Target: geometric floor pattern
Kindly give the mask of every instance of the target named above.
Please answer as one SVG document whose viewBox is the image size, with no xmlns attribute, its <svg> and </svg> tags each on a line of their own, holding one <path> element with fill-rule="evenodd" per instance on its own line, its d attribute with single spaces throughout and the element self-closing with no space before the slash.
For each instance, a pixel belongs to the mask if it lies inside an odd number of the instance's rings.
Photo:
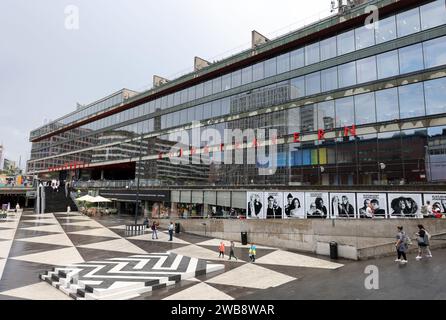
<svg viewBox="0 0 446 320">
<path fill-rule="evenodd" d="M 295 282 L 296 284 L 309 273 L 319 272 L 330 273 L 344 266 L 328 259 L 286 251 L 266 246 L 257 246 L 256 263 L 249 263 L 248 246 L 235 242 L 235 254 L 239 260 L 219 258 L 217 248 L 221 240 L 183 233 L 174 235 L 173 241 L 168 241 L 167 231 L 158 232 L 158 239 L 152 240 L 150 229 L 142 233 L 127 233 L 124 224 L 131 223 L 132 217 L 116 215 L 94 219 L 75 212 L 35 214 L 30 212 L 8 214 L 7 219 L 0 219 L 0 299 L 94 299 L 103 298 L 107 299 L 182 300 L 216 299 L 220 300 L 241 299 L 260 290 L 266 290 Z M 151 270 L 153 266 L 177 268 L 175 275 L 169 270 Z M 148 281 L 146 277 L 156 277 Z M 164 258 L 167 264 L 161 264 Z M 116 295 L 118 291 L 125 294 Z M 229 242 L 225 241 L 228 249 Z"/>
</svg>

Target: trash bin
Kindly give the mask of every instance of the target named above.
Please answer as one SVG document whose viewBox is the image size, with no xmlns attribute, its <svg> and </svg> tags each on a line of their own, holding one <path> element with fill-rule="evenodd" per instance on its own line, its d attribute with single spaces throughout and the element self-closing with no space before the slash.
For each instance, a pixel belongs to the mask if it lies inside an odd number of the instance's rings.
<svg viewBox="0 0 446 320">
<path fill-rule="evenodd" d="M 330 247 L 330 258 L 333 259 L 338 259 L 338 245 L 335 241 L 331 241 L 329 245 Z"/>
<path fill-rule="evenodd" d="M 175 232 L 176 234 L 180 233 L 180 223 L 176 222 L 178 223 L 175 223 Z"/>
<path fill-rule="evenodd" d="M 247 233 L 248 232 L 241 232 L 241 241 L 242 245 L 246 245 L 248 244 Z"/>
</svg>

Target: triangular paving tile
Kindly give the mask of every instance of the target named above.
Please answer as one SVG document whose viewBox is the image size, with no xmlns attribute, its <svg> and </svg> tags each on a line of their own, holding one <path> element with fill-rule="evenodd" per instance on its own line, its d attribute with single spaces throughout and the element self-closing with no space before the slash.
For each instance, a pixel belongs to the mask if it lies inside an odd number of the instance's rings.
<svg viewBox="0 0 446 320">
<path fill-rule="evenodd" d="M 15 257 L 33 254 L 48 251 L 66 248 L 69 246 L 64 246 L 56 244 L 41 243 L 14 241 L 12 245 L 9 253 L 9 257 Z"/>
<path fill-rule="evenodd" d="M 62 217 L 58 217 L 58 220 L 62 223 L 66 223 L 80 221 L 91 221 L 92 219 L 88 217 L 84 216 L 66 216 Z"/>
<path fill-rule="evenodd" d="M 18 298 L 28 299 L 33 300 L 73 300 L 59 290 L 49 284 L 45 282 L 40 282 L 38 283 L 6 291 L 0 292 L 0 294 Z"/>
<path fill-rule="evenodd" d="M 15 229 L 17 227 L 18 223 L 19 222 L 0 222 L 0 227 L 3 228 L 11 228 Z"/>
<path fill-rule="evenodd" d="M 300 267 L 320 268 L 329 269 L 335 269 L 339 268 L 343 266 L 342 264 L 334 263 L 330 261 L 325 260 L 311 257 L 286 251 L 278 250 L 255 260 L 258 264 L 276 265 L 280 265 Z"/>
<path fill-rule="evenodd" d="M 50 217 L 54 218 L 54 214 L 52 213 L 43 213 L 41 214 L 36 214 L 24 215 L 28 218 L 29 217 L 41 218 L 46 217 Z"/>
<path fill-rule="evenodd" d="M 131 255 L 133 255 L 127 252 L 123 252 L 104 250 L 94 249 L 90 249 L 81 247 L 77 247 L 78 252 L 79 252 L 85 261 L 95 261 L 108 259 L 112 258 L 127 257 Z"/>
<path fill-rule="evenodd" d="M 93 227 L 83 226 L 75 226 L 61 225 L 62 229 L 67 233 L 81 231 L 91 230 L 94 229 L 99 229 L 103 227 L 96 227 L 98 226 Z"/>
<path fill-rule="evenodd" d="M 147 241 L 162 242 L 171 242 L 181 244 L 191 244 L 174 236 L 172 241 L 168 241 L 169 239 L 169 235 L 162 233 L 158 233 L 158 239 L 153 240 L 152 237 L 152 233 L 146 233 L 141 235 L 129 237 L 126 239 L 141 240 Z"/>
<path fill-rule="evenodd" d="M 14 229 L 7 229 L 5 230 L 1 230 L 0 233 L 0 238 L 10 240 L 14 239 L 14 234 L 15 236 L 16 230 Z"/>
<path fill-rule="evenodd" d="M 88 227 L 103 228 L 104 226 L 97 222 L 92 220 L 88 221 L 81 221 L 62 223 L 64 222 L 60 223 L 65 226 L 81 226 Z"/>
<path fill-rule="evenodd" d="M 161 242 L 149 241 L 141 240 L 127 239 L 127 240 L 149 253 L 154 253 L 171 251 L 171 250 L 183 247 L 189 245 L 187 244 L 181 244 L 170 242 Z"/>
<path fill-rule="evenodd" d="M 191 244 L 193 245 L 190 245 L 175 249 L 169 251 L 177 254 L 186 256 L 193 257 L 200 259 L 209 260 L 219 260 L 221 261 L 224 260 L 218 257 L 219 253 L 218 253 L 217 249 L 214 251 L 195 245 Z"/>
<path fill-rule="evenodd" d="M 73 247 L 67 248 L 36 253 L 12 258 L 13 259 L 23 261 L 27 261 L 37 263 L 53 265 L 63 265 L 61 266 L 72 264 L 84 262 L 83 258 L 81 256 L 77 250 Z"/>
<path fill-rule="evenodd" d="M 117 240 L 113 240 L 96 243 L 86 245 L 78 246 L 81 248 L 99 249 L 102 250 L 114 251 L 130 253 L 140 254 L 144 254 L 148 253 L 130 242 L 124 239 L 115 239 Z"/>
<path fill-rule="evenodd" d="M 58 221 L 57 223 L 57 220 L 46 222 L 35 220 L 37 221 L 21 221 L 19 225 L 20 228 L 24 228 L 36 226 L 40 226 L 55 225 L 59 225 Z"/>
<path fill-rule="evenodd" d="M 62 234 L 47 235 L 45 236 L 35 237 L 25 238 L 17 240 L 15 241 L 21 241 L 37 243 L 54 244 L 65 246 L 73 246 L 73 245 L 69 238 L 68 238 L 66 234 L 62 233 Z"/>
<path fill-rule="evenodd" d="M 23 229 L 17 229 L 15 236 L 15 240 L 26 238 L 43 236 L 47 235 L 60 234 L 59 232 L 53 232 L 39 231 Z"/>
<path fill-rule="evenodd" d="M 202 242 L 196 243 L 196 245 L 213 246 L 218 247 L 222 241 L 223 241 L 226 247 L 229 248 L 230 242 L 230 240 L 226 240 L 218 239 L 214 238 L 214 239 L 207 240 Z M 240 242 L 234 241 L 235 246 L 241 248 L 249 248 L 251 244 L 243 245 Z M 275 250 L 276 248 L 258 245 L 256 245 L 257 249 L 270 249 Z"/>
<path fill-rule="evenodd" d="M 7 258 L 9 254 L 12 244 L 13 240 L 9 240 L 5 241 L 1 241 L 0 244 L 0 258 Z"/>
<path fill-rule="evenodd" d="M 94 229 L 87 230 L 81 231 L 69 232 L 70 234 L 74 234 L 92 236 L 104 237 L 117 238 L 121 238 L 121 237 L 112 231 L 106 228 L 96 228 Z"/>
<path fill-rule="evenodd" d="M 101 242 L 105 241 L 114 240 L 115 238 L 106 237 L 90 236 L 76 234 L 68 233 L 67 235 L 71 241 L 76 247 L 89 244 Z"/>
<path fill-rule="evenodd" d="M 53 232 L 64 233 L 64 230 L 59 226 L 61 225 L 49 225 L 45 226 L 38 226 L 34 227 L 20 228 L 22 230 L 31 230 L 40 231 Z"/>
<path fill-rule="evenodd" d="M 292 281 L 297 279 L 251 263 L 248 263 L 205 281 L 211 283 L 252 288 L 265 289 L 278 286 L 291 281 Z"/>
<path fill-rule="evenodd" d="M 1 281 L 4 269 L 7 259 L 4 259 L 0 258 L 0 279 Z"/>
<path fill-rule="evenodd" d="M 233 298 L 225 293 L 205 283 L 199 283 L 179 292 L 165 298 L 162 300 L 233 300 Z"/>
</svg>

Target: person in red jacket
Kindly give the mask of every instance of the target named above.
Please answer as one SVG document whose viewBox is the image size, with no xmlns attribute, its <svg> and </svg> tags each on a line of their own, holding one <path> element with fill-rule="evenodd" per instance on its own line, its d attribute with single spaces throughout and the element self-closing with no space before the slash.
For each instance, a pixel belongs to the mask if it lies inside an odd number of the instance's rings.
<svg viewBox="0 0 446 320">
<path fill-rule="evenodd" d="M 221 242 L 218 248 L 219 248 L 219 258 L 222 257 L 224 258 L 225 248 L 225 246 L 223 242 Z"/>
</svg>

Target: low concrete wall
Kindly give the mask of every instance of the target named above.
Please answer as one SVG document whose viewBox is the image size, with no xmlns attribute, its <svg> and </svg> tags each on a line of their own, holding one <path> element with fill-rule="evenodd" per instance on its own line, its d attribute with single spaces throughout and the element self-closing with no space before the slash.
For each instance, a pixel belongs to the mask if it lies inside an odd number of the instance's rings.
<svg viewBox="0 0 446 320">
<path fill-rule="evenodd" d="M 258 244 L 325 255 L 329 255 L 329 241 L 336 241 L 338 245 L 338 255 L 344 258 L 356 260 L 391 254 L 394 254 L 394 245 L 397 225 L 402 225 L 407 234 L 415 239 L 414 235 L 418 230 L 417 225 L 422 223 L 431 235 L 446 233 L 446 219 L 409 219 L 363 220 L 318 220 L 314 219 L 296 220 L 234 220 L 212 219 L 181 219 L 173 221 L 181 223 L 181 231 L 194 234 L 229 240 L 241 241 L 241 232 L 248 232 L 248 242 L 252 241 Z M 160 220 L 161 227 L 167 227 L 169 220 Z M 435 241 L 431 245 L 442 246 L 446 241 Z"/>
</svg>

